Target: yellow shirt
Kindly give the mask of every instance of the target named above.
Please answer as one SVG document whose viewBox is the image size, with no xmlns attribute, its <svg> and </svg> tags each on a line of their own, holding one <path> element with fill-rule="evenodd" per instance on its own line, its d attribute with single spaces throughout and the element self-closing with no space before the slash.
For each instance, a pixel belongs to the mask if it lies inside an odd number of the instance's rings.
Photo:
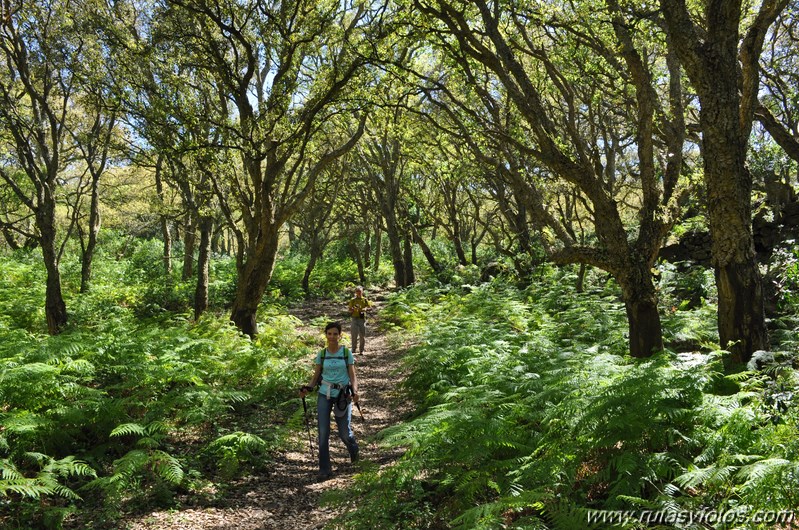
<svg viewBox="0 0 799 530">
<path fill-rule="evenodd" d="M 364 318 L 363 309 L 370 306 L 368 300 L 363 297 L 358 297 L 351 299 L 348 303 L 348 308 L 350 315 L 354 318 Z"/>
</svg>

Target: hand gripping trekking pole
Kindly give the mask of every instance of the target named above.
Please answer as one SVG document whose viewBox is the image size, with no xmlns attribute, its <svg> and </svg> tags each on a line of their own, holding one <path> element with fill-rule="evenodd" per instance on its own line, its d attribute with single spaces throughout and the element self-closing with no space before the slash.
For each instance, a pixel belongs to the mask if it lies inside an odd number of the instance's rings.
<svg viewBox="0 0 799 530">
<path fill-rule="evenodd" d="M 315 458 L 313 446 L 310 426 L 308 418 L 307 404 L 306 403 L 305 396 L 302 396 L 302 401 L 304 413 L 304 417 L 306 428 L 308 435 L 310 455 L 313 462 Z"/>
</svg>

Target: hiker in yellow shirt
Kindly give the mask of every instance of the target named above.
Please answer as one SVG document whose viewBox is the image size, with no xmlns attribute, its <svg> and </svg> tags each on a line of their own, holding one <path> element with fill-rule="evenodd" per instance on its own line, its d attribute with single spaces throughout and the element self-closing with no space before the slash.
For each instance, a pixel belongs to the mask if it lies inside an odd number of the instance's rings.
<svg viewBox="0 0 799 530">
<path fill-rule="evenodd" d="M 352 318 L 351 323 L 351 345 L 353 353 L 358 350 L 360 354 L 364 354 L 366 325 L 365 327 L 366 312 L 371 305 L 367 299 L 363 297 L 363 287 L 358 285 L 355 289 L 355 297 L 349 300 L 348 305 L 348 312 Z"/>
</svg>

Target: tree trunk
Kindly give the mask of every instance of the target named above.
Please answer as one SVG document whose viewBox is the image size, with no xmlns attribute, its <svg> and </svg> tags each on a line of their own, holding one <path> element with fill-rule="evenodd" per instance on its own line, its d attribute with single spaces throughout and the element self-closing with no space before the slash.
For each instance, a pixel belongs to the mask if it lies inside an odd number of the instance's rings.
<svg viewBox="0 0 799 530">
<path fill-rule="evenodd" d="M 60 333 L 68 321 L 66 306 L 62 295 L 58 257 L 55 238 L 55 205 L 53 201 L 44 199 L 42 206 L 36 211 L 37 223 L 40 233 L 40 242 L 45 266 L 47 271 L 46 286 L 45 312 L 49 334 L 54 335 Z"/>
<path fill-rule="evenodd" d="M 740 33 L 742 10 L 740 2 L 710 2 L 705 7 L 708 29 L 701 43 L 695 38 L 699 33 L 683 0 L 660 0 L 671 40 L 699 97 L 704 177 L 708 195 L 708 216 L 712 241 L 711 250 L 718 291 L 718 326 L 721 347 L 730 350 L 735 361 L 747 362 L 755 350 L 768 348 L 762 281 L 755 255 L 751 225 L 751 201 L 752 179 L 746 165 L 746 154 L 759 84 L 758 62 L 762 49 L 762 43 L 771 23 L 787 4 L 786 0 L 760 3 L 760 11 L 742 41 Z"/>
<path fill-rule="evenodd" d="M 449 221 L 449 227 L 450 235 L 459 264 L 464 265 L 468 264 L 462 240 L 463 234 L 457 203 L 458 191 L 457 186 L 449 185 L 443 185 L 442 188 L 444 200 L 446 203 L 446 210 Z"/>
<path fill-rule="evenodd" d="M 426 243 L 419 233 L 415 225 L 411 224 L 411 228 L 414 240 L 420 247 L 428 262 L 434 272 L 437 273 L 441 272 L 442 268 L 440 264 L 436 260 L 435 256 L 430 248 Z"/>
<path fill-rule="evenodd" d="M 85 293 L 89 291 L 92 272 L 92 268 L 93 256 L 97 245 L 97 241 L 101 223 L 99 209 L 99 191 L 98 186 L 100 174 L 95 174 L 92 179 L 90 208 L 88 232 L 88 241 L 82 257 L 80 293 Z"/>
<path fill-rule="evenodd" d="M 50 262 L 46 264 L 47 273 L 45 309 L 49 335 L 54 335 L 59 334 L 68 321 L 66 307 L 61 290 L 60 273 L 57 265 Z M 50 260 L 48 251 L 46 260 Z"/>
<path fill-rule="evenodd" d="M 494 198 L 496 199 L 499 209 L 516 238 L 518 245 L 518 251 L 508 253 L 520 278 L 528 278 L 531 274 L 531 268 L 530 264 L 533 256 L 532 238 L 527 217 L 527 210 L 524 204 L 524 199 L 517 187 L 511 186 L 507 189 L 503 178 L 489 178 L 489 182 L 492 186 Z M 511 203 L 508 191 L 514 196 L 515 202 Z"/>
<path fill-rule="evenodd" d="M 404 238 L 404 269 L 405 287 L 415 284 L 415 276 L 413 262 L 413 251 L 412 247 L 411 236 L 409 235 Z"/>
<path fill-rule="evenodd" d="M 310 253 L 309 260 L 306 266 L 301 285 L 307 299 L 310 297 L 310 277 L 315 267 L 315 266 L 322 254 L 321 246 L 315 242 L 310 245 Z"/>
<path fill-rule="evenodd" d="M 587 265 L 584 263 L 580 263 L 579 268 L 576 286 L 576 292 L 580 293 L 584 293 L 584 285 L 587 268 Z M 628 313 L 629 315 L 629 310 Z"/>
<path fill-rule="evenodd" d="M 195 320 L 199 320 L 200 316 L 209 308 L 209 269 L 211 249 L 211 233 L 213 225 L 213 219 L 209 217 L 204 217 L 199 220 L 200 240 L 197 267 L 198 272 L 196 286 L 194 303 L 195 316 Z"/>
<path fill-rule="evenodd" d="M 662 331 L 657 305 L 649 300 L 630 300 L 625 302 L 626 313 L 628 319 L 630 352 L 633 357 L 645 358 L 663 350 Z"/>
<path fill-rule="evenodd" d="M 768 341 L 761 276 L 758 270 L 751 267 L 746 263 L 730 263 L 716 268 L 716 282 L 719 294 L 718 311 L 719 331 L 721 346 L 733 353 L 733 360 L 740 363 L 748 362 L 754 351 L 768 348 Z M 740 293 L 747 293 L 751 298 L 740 296 Z"/>
<path fill-rule="evenodd" d="M 403 254 L 402 239 L 392 210 L 390 210 L 386 212 L 386 221 L 389 243 L 389 250 L 391 257 L 394 270 L 394 276 L 396 287 L 401 288 L 407 286 L 405 274 L 406 272 Z"/>
<path fill-rule="evenodd" d="M 468 264 L 460 234 L 459 222 L 457 225 L 452 227 L 452 240 L 456 254 L 459 264 L 464 265 L 464 266 Z"/>
<path fill-rule="evenodd" d="M 211 245 L 211 252 L 219 255 L 223 253 L 221 244 L 223 227 L 216 223 L 215 222 L 214 229 L 212 230 Z"/>
<path fill-rule="evenodd" d="M 630 353 L 633 357 L 644 358 L 663 350 L 662 328 L 658 308 L 658 301 L 652 275 L 645 263 L 631 265 L 631 270 L 615 276 L 622 290 L 628 320 Z"/>
<path fill-rule="evenodd" d="M 366 283 L 366 279 L 364 262 L 358 245 L 354 238 L 350 237 L 352 238 L 348 238 L 348 245 L 350 252 L 354 259 L 356 263 L 357 268 L 359 277 L 359 281 L 362 285 Z"/>
<path fill-rule="evenodd" d="M 719 298 L 718 307 L 718 327 L 721 347 L 730 350 L 735 360 L 746 363 L 754 351 L 768 348 L 762 281 L 757 263 L 751 226 L 751 203 L 752 179 L 745 162 L 748 139 L 743 133 L 739 117 L 740 100 L 736 76 L 714 77 L 715 91 L 709 91 L 701 101 L 700 124 L 703 133 L 702 142 L 705 177 L 708 194 L 708 215 L 712 244 L 711 248 Z M 733 68 L 737 68 L 737 53 L 725 62 Z"/>
<path fill-rule="evenodd" d="M 372 263 L 372 270 L 376 273 L 379 269 L 380 262 L 382 258 L 382 242 L 383 240 L 381 227 L 377 226 L 375 234 L 374 255 Z"/>
<path fill-rule="evenodd" d="M 362 252 L 363 266 L 365 268 L 371 268 L 371 230 L 367 227 L 365 231 L 365 241 L 363 253 Z"/>
<path fill-rule="evenodd" d="M 405 266 L 402 251 L 401 241 L 397 235 L 392 236 L 389 232 L 389 249 L 391 254 L 394 273 L 395 284 L 397 288 L 401 288 L 407 286 L 405 278 Z"/>
<path fill-rule="evenodd" d="M 222 235 L 222 252 L 224 255 L 231 256 L 235 255 L 234 245 L 234 241 L 235 237 L 231 232 L 225 229 Z"/>
<path fill-rule="evenodd" d="M 171 277 L 172 271 L 172 240 L 168 220 L 163 216 L 161 220 L 161 225 L 163 237 L 163 257 L 165 274 L 167 277 Z"/>
<path fill-rule="evenodd" d="M 194 215 L 191 211 L 186 214 L 184 237 L 184 252 L 182 274 L 182 279 L 185 281 L 191 278 L 194 273 L 193 267 L 194 261 L 194 254 L 196 243 L 196 220 Z"/>
<path fill-rule="evenodd" d="M 169 278 L 172 272 L 172 237 L 170 231 L 169 222 L 166 216 L 163 212 L 159 214 L 163 241 L 163 256 L 165 275 Z M 163 184 L 161 177 L 162 166 L 163 159 L 159 157 L 156 165 L 155 176 L 156 191 L 160 202 L 161 210 L 165 206 Z"/>
<path fill-rule="evenodd" d="M 718 327 L 721 347 L 730 351 L 737 362 L 747 362 L 755 350 L 769 348 L 761 275 L 757 263 L 751 224 L 751 177 L 745 165 L 745 143 L 741 140 L 735 145 L 729 141 L 736 133 L 738 121 L 737 107 L 716 108 L 703 102 L 702 118 L 704 162 L 708 195 L 708 214 L 712 243 L 711 248 L 718 293 Z"/>
<path fill-rule="evenodd" d="M 3 235 L 8 245 L 11 250 L 19 250 L 22 246 L 17 242 L 15 238 L 11 232 L 7 227 L 3 227 L 2 230 Z"/>
<path fill-rule="evenodd" d="M 271 278 L 278 248 L 279 235 L 277 226 L 270 225 L 263 227 L 260 237 L 251 247 L 251 251 L 246 256 L 239 267 L 237 289 L 231 312 L 231 320 L 237 328 L 253 339 L 257 334 L 257 310 L 267 286 Z"/>
</svg>

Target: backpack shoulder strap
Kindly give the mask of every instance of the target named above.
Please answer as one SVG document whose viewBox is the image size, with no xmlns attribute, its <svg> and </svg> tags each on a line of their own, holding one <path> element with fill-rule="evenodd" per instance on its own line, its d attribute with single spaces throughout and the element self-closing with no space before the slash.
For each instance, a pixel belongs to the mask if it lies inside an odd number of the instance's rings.
<svg viewBox="0 0 799 530">
<path fill-rule="evenodd" d="M 347 365 L 348 367 L 351 363 L 349 362 L 350 352 L 350 351 L 345 345 L 343 348 L 343 353 L 346 367 Z"/>
<path fill-rule="evenodd" d="M 348 366 L 351 364 L 348 360 L 350 355 L 350 350 L 345 346 L 343 346 L 343 358 Z M 321 353 L 321 364 L 324 365 L 324 363 L 327 351 L 327 348 L 323 348 L 322 352 Z"/>
</svg>

